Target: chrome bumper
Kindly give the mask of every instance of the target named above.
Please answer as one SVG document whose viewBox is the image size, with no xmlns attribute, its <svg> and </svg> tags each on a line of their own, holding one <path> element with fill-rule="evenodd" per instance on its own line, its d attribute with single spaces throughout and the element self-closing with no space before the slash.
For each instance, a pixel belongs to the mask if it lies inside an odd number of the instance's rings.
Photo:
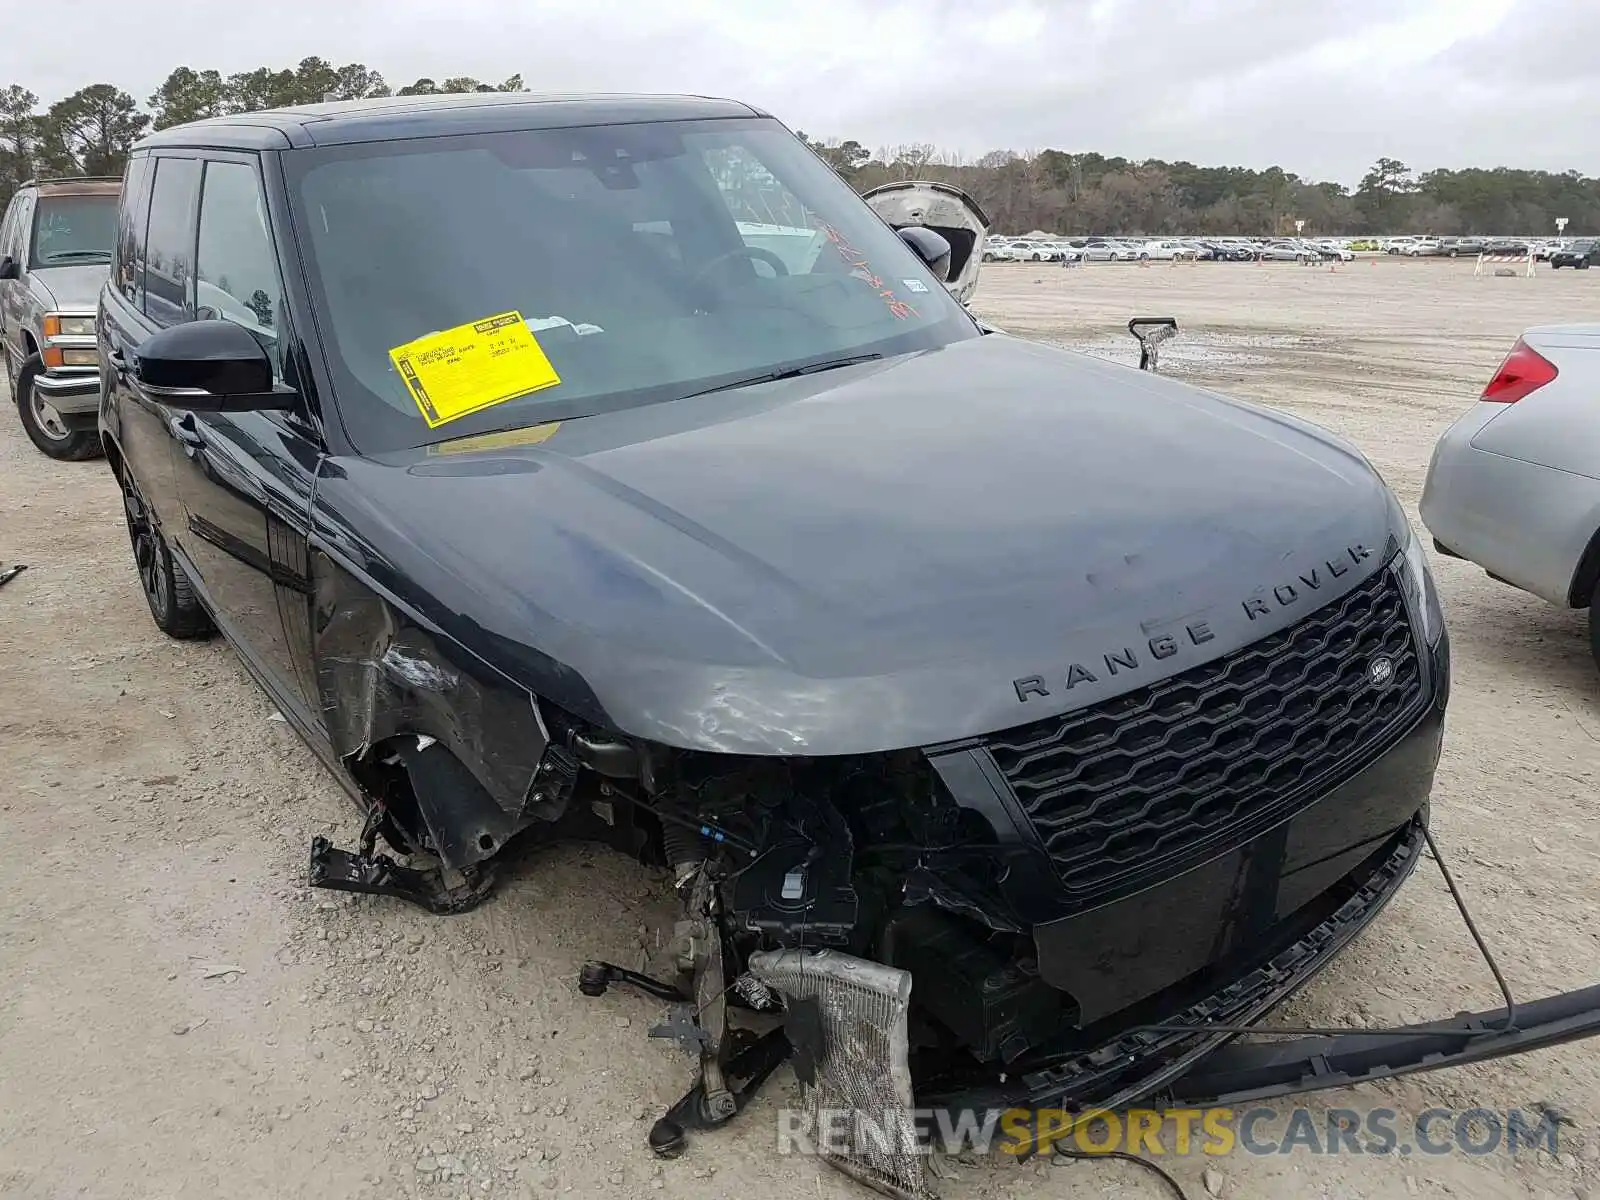
<svg viewBox="0 0 1600 1200">
<path fill-rule="evenodd" d="M 90 413 L 98 410 L 101 391 L 101 378 L 97 369 L 58 374 L 44 373 L 33 377 L 33 386 L 44 401 L 63 415 Z"/>
</svg>

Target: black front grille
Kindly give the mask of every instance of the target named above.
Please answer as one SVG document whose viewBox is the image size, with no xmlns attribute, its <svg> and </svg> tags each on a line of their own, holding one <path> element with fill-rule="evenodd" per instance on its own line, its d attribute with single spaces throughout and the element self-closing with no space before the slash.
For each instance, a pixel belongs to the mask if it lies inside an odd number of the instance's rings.
<svg viewBox="0 0 1600 1200">
<path fill-rule="evenodd" d="M 1340 598 L 1278 633 L 1168 679 L 1087 708 L 991 736 L 986 746 L 1044 842 L 1065 887 L 1082 901 L 1099 896 L 1151 868 L 1206 851 L 1225 841 L 1240 842 L 1319 794 L 1401 733 L 1423 700 L 1422 670 L 1397 579 L 1387 568 Z M 1389 658 L 1394 672 L 1388 686 L 1376 686 L 1368 671 L 1379 656 Z"/>
</svg>

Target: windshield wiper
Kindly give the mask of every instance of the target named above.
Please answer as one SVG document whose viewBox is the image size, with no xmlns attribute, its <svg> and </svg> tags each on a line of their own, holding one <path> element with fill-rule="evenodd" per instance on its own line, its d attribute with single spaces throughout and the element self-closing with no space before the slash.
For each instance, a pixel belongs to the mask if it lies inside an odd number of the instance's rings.
<svg viewBox="0 0 1600 1200">
<path fill-rule="evenodd" d="M 687 399 L 723 391 L 734 390 L 762 383 L 791 379 L 876 360 L 884 358 L 881 353 L 874 352 L 820 361 L 778 371 L 767 372 L 698 391 L 678 398 Z"/>
<path fill-rule="evenodd" d="M 111 256 L 110 252 L 97 250 L 77 250 L 75 251 L 62 251 L 53 253 L 43 260 L 43 265 L 48 265 L 60 260 L 86 257 L 100 259 L 110 262 Z"/>
</svg>

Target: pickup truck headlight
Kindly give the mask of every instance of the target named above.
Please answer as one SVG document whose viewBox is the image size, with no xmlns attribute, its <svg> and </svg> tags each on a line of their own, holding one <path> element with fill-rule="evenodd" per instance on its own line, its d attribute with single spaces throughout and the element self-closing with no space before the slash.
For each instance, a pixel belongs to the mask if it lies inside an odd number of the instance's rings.
<svg viewBox="0 0 1600 1200">
<path fill-rule="evenodd" d="M 1423 542 L 1411 529 L 1407 523 L 1409 537 L 1399 556 L 1398 567 L 1414 613 L 1420 622 L 1420 631 L 1427 646 L 1435 646 L 1445 630 L 1444 618 Z"/>
<path fill-rule="evenodd" d="M 61 351 L 63 366 L 98 366 L 99 362 L 98 351 L 94 349 L 74 348 L 66 348 Z"/>
<path fill-rule="evenodd" d="M 91 316 L 65 316 L 58 314 L 47 314 L 43 320 L 43 334 L 48 339 L 63 337 L 90 337 L 95 335 L 95 318 Z"/>
</svg>

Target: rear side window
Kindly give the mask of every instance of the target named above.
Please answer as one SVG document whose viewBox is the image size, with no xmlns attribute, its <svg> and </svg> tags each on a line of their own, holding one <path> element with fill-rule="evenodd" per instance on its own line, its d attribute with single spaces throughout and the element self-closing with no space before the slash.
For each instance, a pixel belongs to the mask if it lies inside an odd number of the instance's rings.
<svg viewBox="0 0 1600 1200">
<path fill-rule="evenodd" d="M 16 215 L 20 207 L 21 201 L 20 196 L 14 196 L 7 208 L 3 218 L 0 218 L 0 259 L 11 253 L 10 249 L 11 231 L 16 223 Z"/>
<path fill-rule="evenodd" d="M 146 155 L 130 160 L 126 171 L 118 220 L 116 253 L 113 277 L 115 289 L 142 312 L 144 302 L 145 238 L 149 212 L 149 184 L 154 161 Z"/>
<path fill-rule="evenodd" d="M 26 195 L 18 193 L 12 200 L 4 220 L 0 225 L 0 257 L 10 257 L 21 264 L 25 256 L 23 251 L 20 233 L 24 223 L 24 214 L 27 207 Z"/>
<path fill-rule="evenodd" d="M 159 158 L 156 165 L 146 243 L 144 312 L 159 325 L 167 326 L 194 319 L 194 295 L 193 282 L 197 208 L 201 167 L 199 159 Z"/>
<path fill-rule="evenodd" d="M 245 327 L 261 341 L 281 376 L 279 345 L 283 296 L 256 169 L 244 163 L 213 161 L 206 165 L 200 210 L 196 280 L 196 313 L 203 319 L 227 319 Z"/>
</svg>

